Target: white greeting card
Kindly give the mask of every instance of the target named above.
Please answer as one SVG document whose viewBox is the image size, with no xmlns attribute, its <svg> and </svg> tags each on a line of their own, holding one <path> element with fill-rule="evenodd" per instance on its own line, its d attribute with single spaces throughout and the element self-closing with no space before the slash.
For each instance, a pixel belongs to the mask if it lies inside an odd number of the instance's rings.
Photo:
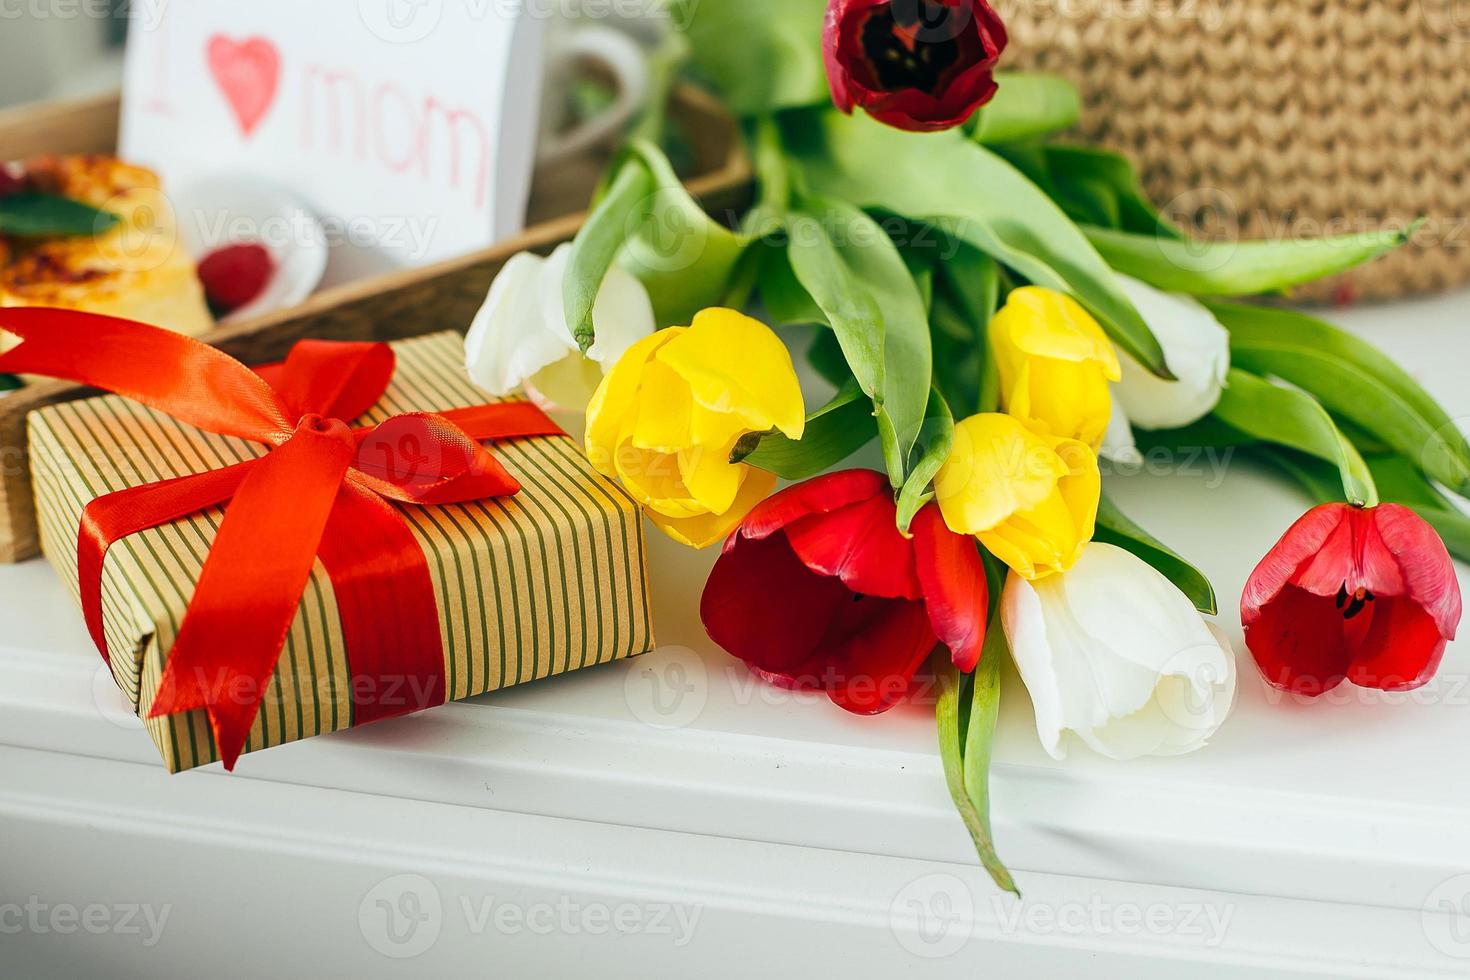
<svg viewBox="0 0 1470 980">
<path fill-rule="evenodd" d="M 219 176 L 259 178 L 293 191 L 322 221 L 332 252 L 326 281 L 340 282 L 396 267 L 422 264 L 482 248 L 522 228 L 534 155 L 541 77 L 542 19 L 530 16 L 518 0 L 192 0 L 166 3 L 132 25 L 127 52 L 120 153 L 160 172 L 170 193 Z M 206 219 L 186 212 L 179 222 Z"/>
</svg>

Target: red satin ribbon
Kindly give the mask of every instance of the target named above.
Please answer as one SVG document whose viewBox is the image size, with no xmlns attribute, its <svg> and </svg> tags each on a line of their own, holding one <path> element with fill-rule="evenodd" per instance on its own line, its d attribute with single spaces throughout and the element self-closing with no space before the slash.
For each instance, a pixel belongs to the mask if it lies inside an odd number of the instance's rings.
<svg viewBox="0 0 1470 980">
<path fill-rule="evenodd" d="M 0 373 L 40 374 L 75 381 L 122 395 L 201 429 L 266 444 L 267 455 L 222 469 L 132 488 L 97 498 L 84 509 L 77 546 L 82 606 L 89 630 L 104 660 L 109 656 L 102 623 L 101 576 L 108 547 L 129 535 L 229 502 L 168 660 L 149 717 L 205 708 L 225 767 L 232 770 L 249 734 L 316 560 L 320 558 L 333 584 L 349 660 L 355 723 L 361 724 L 444 703 L 445 679 L 438 610 L 426 558 L 395 504 L 423 505 L 462 502 L 517 493 L 519 485 L 480 442 L 562 433 L 536 406 L 522 402 L 395 416 L 375 426 L 352 429 L 342 420 L 358 418 L 378 402 L 394 372 L 394 353 L 386 344 L 301 341 L 283 363 L 252 371 L 229 356 L 191 338 L 135 322 L 73 311 L 19 307 L 0 311 L 0 326 L 25 342 L 0 358 Z"/>
</svg>

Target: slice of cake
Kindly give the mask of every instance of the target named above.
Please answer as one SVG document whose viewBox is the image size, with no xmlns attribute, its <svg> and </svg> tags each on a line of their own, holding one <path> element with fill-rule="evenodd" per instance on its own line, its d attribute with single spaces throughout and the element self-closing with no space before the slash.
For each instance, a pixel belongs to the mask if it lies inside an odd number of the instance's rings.
<svg viewBox="0 0 1470 980">
<path fill-rule="evenodd" d="M 203 333 L 214 325 L 194 263 L 181 244 L 173 212 L 154 173 L 108 156 L 43 157 L 27 163 L 23 172 L 28 190 L 70 198 L 117 215 L 121 220 L 109 230 L 95 235 L 36 239 L 12 238 L 0 244 L 0 306 L 53 306 L 128 318 L 192 335 Z M 7 339 L 0 335 L 0 350 Z"/>
</svg>

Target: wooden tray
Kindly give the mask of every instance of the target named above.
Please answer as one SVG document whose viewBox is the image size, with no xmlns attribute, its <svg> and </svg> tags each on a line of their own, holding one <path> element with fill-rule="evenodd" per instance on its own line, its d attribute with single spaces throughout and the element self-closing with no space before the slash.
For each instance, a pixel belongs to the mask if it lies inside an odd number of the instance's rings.
<svg viewBox="0 0 1470 980">
<path fill-rule="evenodd" d="M 514 253 L 528 250 L 544 254 L 573 237 L 585 218 L 585 208 L 608 160 L 603 152 L 534 175 L 527 231 L 490 249 L 419 268 L 398 271 L 320 292 L 295 308 L 221 328 L 201 337 L 249 364 L 281 359 L 297 339 L 390 340 L 446 329 L 466 330 L 499 269 Z M 40 381 L 0 398 L 0 562 L 16 562 L 39 553 L 26 443 L 25 417 L 31 409 L 93 393 L 84 387 L 57 381 Z M 690 143 L 694 163 L 685 181 L 692 194 L 713 210 L 740 207 L 748 193 L 750 172 L 734 122 L 711 99 L 690 87 L 678 90 L 670 113 Z M 23 158 L 43 153 L 113 153 L 117 137 L 119 96 L 115 93 L 81 101 L 25 107 L 0 112 L 0 145 L 6 158 Z"/>
</svg>

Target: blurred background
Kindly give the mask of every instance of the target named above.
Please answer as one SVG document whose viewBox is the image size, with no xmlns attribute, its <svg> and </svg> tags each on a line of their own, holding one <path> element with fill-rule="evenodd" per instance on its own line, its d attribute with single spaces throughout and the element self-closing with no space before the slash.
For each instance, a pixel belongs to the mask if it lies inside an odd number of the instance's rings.
<svg viewBox="0 0 1470 980">
<path fill-rule="evenodd" d="M 28 3 L 0 4 L 0 107 L 40 99 L 82 95 L 117 87 L 121 79 L 123 50 L 130 0 L 76 0 L 72 3 L 48 4 L 43 17 Z"/>
<path fill-rule="evenodd" d="M 1470 283 L 1470 63 L 1470 0 L 992 0 L 1007 23 L 1012 40 L 1001 67 L 1059 72 L 1080 87 L 1086 106 L 1076 138 L 1124 153 L 1137 165 L 1149 196 L 1175 221 L 1204 237 L 1270 239 L 1417 226 L 1411 246 L 1369 266 L 1299 289 L 1296 299 L 1341 305 L 1444 291 Z M 129 10 L 170 0 L 0 0 L 0 107 L 31 100 L 81 95 L 117 86 Z"/>
</svg>

